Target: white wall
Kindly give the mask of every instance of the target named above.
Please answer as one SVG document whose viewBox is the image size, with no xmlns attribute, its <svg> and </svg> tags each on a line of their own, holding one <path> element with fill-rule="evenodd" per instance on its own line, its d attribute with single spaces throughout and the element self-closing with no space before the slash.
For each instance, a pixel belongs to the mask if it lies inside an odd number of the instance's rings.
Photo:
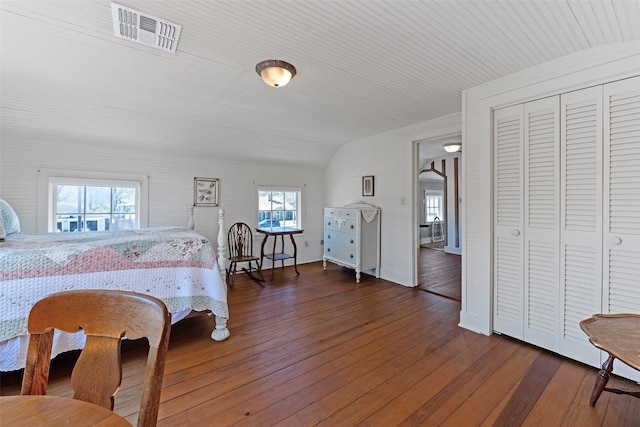
<svg viewBox="0 0 640 427">
<path fill-rule="evenodd" d="M 321 260 L 322 254 L 321 240 L 323 235 L 323 171 L 319 169 L 268 164 L 256 164 L 215 161 L 215 143 L 211 143 L 211 154 L 207 156 L 164 151 L 160 149 L 152 151 L 137 151 L 125 146 L 116 147 L 92 141 L 90 149 L 85 141 L 74 140 L 72 135 L 58 136 L 35 136 L 26 131 L 19 135 L 2 134 L 0 149 L 0 197 L 5 199 L 13 206 L 20 218 L 23 232 L 36 233 L 36 218 L 38 169 L 58 169 L 87 170 L 128 174 L 147 175 L 149 179 L 149 226 L 187 226 L 189 218 L 189 208 L 193 202 L 193 180 L 194 176 L 220 178 L 219 208 L 225 208 L 227 229 L 232 222 L 243 221 L 255 227 L 257 220 L 257 185 L 295 185 L 304 186 L 304 234 L 295 237 L 298 247 L 298 263 Z M 195 207 L 195 230 L 212 240 L 216 247 L 218 228 L 218 207 Z M 258 244 L 262 235 L 254 235 Z M 260 246 L 253 248 L 257 255 Z M 267 261 L 264 267 L 271 267 Z"/>
<path fill-rule="evenodd" d="M 640 41 L 603 46 L 587 50 L 534 67 L 463 92 L 463 186 L 465 194 L 463 208 L 463 250 L 461 326 L 487 334 L 492 333 L 492 204 L 492 161 L 491 126 L 493 109 L 600 84 L 640 74 Z"/>
<path fill-rule="evenodd" d="M 107 140 L 102 144 L 74 139 L 74 135 L 37 135 L 26 129 L 19 134 L 2 133 L 0 141 L 0 196 L 12 204 L 20 218 L 23 232 L 36 233 L 38 169 L 90 170 L 128 174 L 147 175 L 149 179 L 149 227 L 187 225 L 192 202 L 193 176 L 220 178 L 220 207 L 225 209 L 227 226 L 236 221 L 243 221 L 254 225 L 256 208 L 256 185 L 299 185 L 305 187 L 304 234 L 296 237 L 299 263 L 318 261 L 322 258 L 323 206 L 340 206 L 360 200 L 382 207 L 382 256 L 381 277 L 408 286 L 415 286 L 414 226 L 417 222 L 414 181 L 416 167 L 412 163 L 417 141 L 461 131 L 461 115 L 455 114 L 347 144 L 339 150 L 325 170 L 269 164 L 253 164 L 215 160 L 215 141 L 211 146 L 211 154 L 171 152 L 160 149 L 151 151 L 111 145 Z M 218 233 L 217 207 L 195 207 L 195 230 L 215 241 Z M 375 196 L 366 198 L 361 195 L 361 179 L 363 175 L 375 175 Z"/>
<path fill-rule="evenodd" d="M 381 278 L 407 286 L 415 286 L 418 210 L 417 201 L 414 196 L 417 192 L 417 141 L 461 132 L 461 115 L 458 113 L 349 143 L 341 147 L 325 169 L 325 198 L 327 206 L 337 207 L 360 201 L 381 207 Z M 375 175 L 375 195 L 371 197 L 362 197 L 361 180 L 363 175 Z"/>
</svg>

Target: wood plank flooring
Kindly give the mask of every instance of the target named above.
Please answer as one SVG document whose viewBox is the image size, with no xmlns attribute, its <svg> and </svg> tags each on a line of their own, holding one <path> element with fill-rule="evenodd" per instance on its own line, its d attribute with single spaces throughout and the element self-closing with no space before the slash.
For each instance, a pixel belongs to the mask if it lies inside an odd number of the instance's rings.
<svg viewBox="0 0 640 427">
<path fill-rule="evenodd" d="M 418 288 L 458 301 L 461 301 L 461 256 L 447 253 L 442 250 L 420 247 L 419 252 Z"/>
<path fill-rule="evenodd" d="M 233 291 L 229 291 L 231 337 L 223 342 L 212 342 L 209 337 L 215 320 L 201 316 L 186 319 L 173 326 L 164 379 L 158 425 L 163 426 L 418 426 L 640 426 L 640 399 L 604 393 L 593 409 L 588 400 L 597 370 L 506 337 L 480 335 L 458 327 L 460 305 L 459 301 L 363 275 L 361 284 L 356 286 L 353 271 L 330 264 L 325 272 L 319 262 L 299 266 L 300 277 L 289 267 L 275 270 L 275 281 L 259 284 L 239 274 Z M 135 423 L 143 369 L 145 347 L 136 341 L 124 343 L 124 383 L 116 397 L 115 411 Z M 70 397 L 69 368 L 73 353 L 53 361 L 49 393 Z M 21 371 L 0 375 L 1 395 L 19 394 Z M 610 385 L 632 389 L 636 384 L 614 377 Z M 459 269 L 455 255 L 448 268 Z"/>
</svg>

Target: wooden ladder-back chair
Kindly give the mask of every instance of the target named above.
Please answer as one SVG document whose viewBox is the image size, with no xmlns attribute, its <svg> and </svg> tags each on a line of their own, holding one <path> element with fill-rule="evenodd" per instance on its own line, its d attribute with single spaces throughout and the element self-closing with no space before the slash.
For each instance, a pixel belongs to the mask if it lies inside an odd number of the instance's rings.
<svg viewBox="0 0 640 427">
<path fill-rule="evenodd" d="M 55 293 L 37 302 L 30 311 L 28 322 L 30 337 L 26 364 L 21 391 L 22 395 L 46 395 L 54 330 L 69 332 L 83 331 L 86 336 L 86 344 L 73 368 L 71 381 L 74 391 L 74 399 L 83 400 L 113 410 L 115 394 L 120 386 L 122 377 L 121 350 L 121 338 L 135 339 L 147 337 L 149 346 L 137 426 L 156 426 L 162 381 L 171 325 L 170 314 L 162 301 L 154 297 L 133 292 L 102 290 L 80 290 Z"/>
<path fill-rule="evenodd" d="M 229 265 L 226 271 L 227 282 L 232 289 L 234 289 L 235 276 L 237 271 L 237 263 L 248 263 L 248 270 L 242 267 L 242 270 L 249 275 L 252 279 L 262 281 L 264 280 L 261 271 L 260 258 L 253 255 L 253 237 L 251 229 L 246 223 L 238 222 L 232 225 L 228 233 Z M 253 262 L 256 262 L 255 271 L 259 274 L 260 278 L 253 276 Z M 233 275 L 231 282 L 228 278 Z"/>
</svg>

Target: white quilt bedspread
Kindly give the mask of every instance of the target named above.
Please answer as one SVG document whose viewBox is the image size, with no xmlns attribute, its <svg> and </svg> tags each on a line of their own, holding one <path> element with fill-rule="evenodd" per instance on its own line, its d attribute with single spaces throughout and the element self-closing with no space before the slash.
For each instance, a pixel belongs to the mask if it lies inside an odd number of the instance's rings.
<svg viewBox="0 0 640 427">
<path fill-rule="evenodd" d="M 208 239 L 187 228 L 155 228 L 140 230 L 82 233 L 54 233 L 39 235 L 12 234 L 0 247 L 0 372 L 23 368 L 28 335 L 27 320 L 30 309 L 39 300 L 57 291 L 84 289 L 113 289 L 133 291 L 152 295 L 162 300 L 172 314 L 173 323 L 193 310 L 200 311 L 209 310 L 218 317 L 229 318 L 226 294 L 226 286 L 220 275 L 213 248 Z M 56 336 L 54 354 L 82 347 L 84 338 L 79 333 L 70 337 Z"/>
</svg>

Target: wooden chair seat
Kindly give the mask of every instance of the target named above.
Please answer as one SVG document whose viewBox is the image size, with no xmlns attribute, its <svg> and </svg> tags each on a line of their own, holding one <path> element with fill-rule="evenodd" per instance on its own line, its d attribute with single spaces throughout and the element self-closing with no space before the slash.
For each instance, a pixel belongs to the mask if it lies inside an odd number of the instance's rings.
<svg viewBox="0 0 640 427">
<path fill-rule="evenodd" d="M 169 339 L 171 319 L 165 304 L 157 298 L 132 292 L 105 290 L 80 290 L 55 293 L 37 302 L 31 310 L 28 319 L 28 328 L 30 335 L 27 358 L 21 391 L 21 395 L 46 395 L 54 329 L 72 333 L 82 330 L 86 336 L 86 343 L 73 368 L 71 381 L 74 391 L 74 399 L 82 400 L 113 410 L 115 394 L 120 386 L 122 377 L 121 350 L 122 338 L 133 339 L 148 338 L 149 350 L 144 375 L 144 380 L 137 426 L 156 426 L 166 353 Z"/>
</svg>

